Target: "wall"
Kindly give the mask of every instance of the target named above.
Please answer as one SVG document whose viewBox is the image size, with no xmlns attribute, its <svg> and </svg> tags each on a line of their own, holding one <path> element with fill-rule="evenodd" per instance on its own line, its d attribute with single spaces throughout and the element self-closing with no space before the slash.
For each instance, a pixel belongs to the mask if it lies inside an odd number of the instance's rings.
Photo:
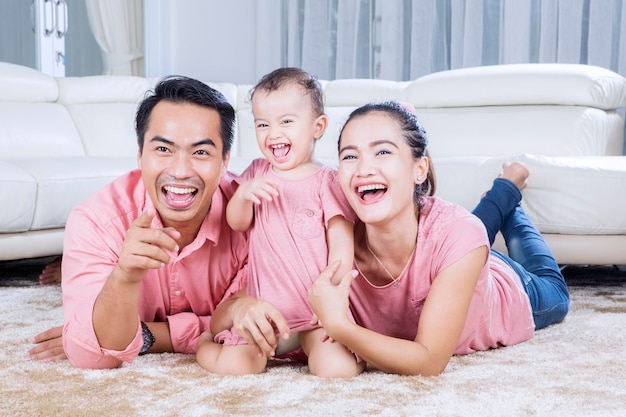
<svg viewBox="0 0 626 417">
<path fill-rule="evenodd" d="M 255 15 L 259 4 L 254 0 L 221 1 L 217 0 L 151 0 L 144 3 L 145 29 L 145 54 L 146 76 L 151 77 L 159 77 L 170 74 L 179 74 L 193 77 L 206 82 L 227 82 L 253 84 L 257 78 L 252 63 L 256 59 L 257 49 L 255 43 L 256 23 Z"/>
</svg>

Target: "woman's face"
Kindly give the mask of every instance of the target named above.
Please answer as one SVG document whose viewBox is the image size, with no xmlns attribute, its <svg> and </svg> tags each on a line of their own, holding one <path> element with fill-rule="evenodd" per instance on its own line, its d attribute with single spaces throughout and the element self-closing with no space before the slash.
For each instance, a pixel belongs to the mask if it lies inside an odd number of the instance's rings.
<svg viewBox="0 0 626 417">
<path fill-rule="evenodd" d="M 338 178 L 343 191 L 360 220 L 368 224 L 382 224 L 398 218 L 409 213 L 414 216 L 415 211 L 414 198 L 414 188 L 420 176 L 422 182 L 426 177 L 428 167 L 425 158 L 414 160 L 410 149 L 396 120 L 382 112 L 374 112 L 352 119 L 344 128 L 340 141 Z"/>
</svg>

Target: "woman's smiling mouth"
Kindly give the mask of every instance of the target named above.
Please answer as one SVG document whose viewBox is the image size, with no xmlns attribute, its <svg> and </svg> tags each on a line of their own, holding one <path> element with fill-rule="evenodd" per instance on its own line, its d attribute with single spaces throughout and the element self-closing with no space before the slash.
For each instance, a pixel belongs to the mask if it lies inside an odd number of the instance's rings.
<svg viewBox="0 0 626 417">
<path fill-rule="evenodd" d="M 356 187 L 356 191 L 359 196 L 361 200 L 368 202 L 375 200 L 377 200 L 382 197 L 387 190 L 387 187 L 382 184 L 379 183 L 375 184 L 369 184 Z"/>
</svg>

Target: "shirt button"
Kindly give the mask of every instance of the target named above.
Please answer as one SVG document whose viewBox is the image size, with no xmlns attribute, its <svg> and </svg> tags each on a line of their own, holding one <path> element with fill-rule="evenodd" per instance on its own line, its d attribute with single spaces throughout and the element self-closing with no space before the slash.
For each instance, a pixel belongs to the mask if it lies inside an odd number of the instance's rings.
<svg viewBox="0 0 626 417">
<path fill-rule="evenodd" d="M 181 291 L 180 290 L 176 290 L 175 293 L 176 296 L 180 296 L 181 295 Z"/>
</svg>

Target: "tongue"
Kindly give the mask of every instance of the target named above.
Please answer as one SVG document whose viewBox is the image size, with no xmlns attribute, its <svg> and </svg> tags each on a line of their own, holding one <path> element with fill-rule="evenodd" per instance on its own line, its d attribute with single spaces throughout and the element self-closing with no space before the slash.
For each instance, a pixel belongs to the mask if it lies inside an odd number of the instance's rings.
<svg viewBox="0 0 626 417">
<path fill-rule="evenodd" d="M 365 201 L 369 201 L 374 200 L 378 198 L 384 194 L 385 190 L 378 190 L 374 191 L 368 191 L 363 193 L 362 198 Z"/>
<path fill-rule="evenodd" d="M 278 158 L 284 157 L 285 156 L 289 153 L 290 147 L 289 145 L 280 147 L 276 148 L 273 148 L 273 155 Z"/>
</svg>

